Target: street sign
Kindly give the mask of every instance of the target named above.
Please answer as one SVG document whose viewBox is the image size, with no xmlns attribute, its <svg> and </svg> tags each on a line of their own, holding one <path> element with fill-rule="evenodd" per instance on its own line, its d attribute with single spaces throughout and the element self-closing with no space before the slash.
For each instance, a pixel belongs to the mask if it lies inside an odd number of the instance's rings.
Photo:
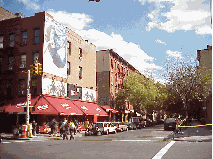
<svg viewBox="0 0 213 159">
<path fill-rule="evenodd" d="M 27 96 L 27 98 L 30 102 L 31 100 L 31 94 L 30 92 Z"/>
</svg>

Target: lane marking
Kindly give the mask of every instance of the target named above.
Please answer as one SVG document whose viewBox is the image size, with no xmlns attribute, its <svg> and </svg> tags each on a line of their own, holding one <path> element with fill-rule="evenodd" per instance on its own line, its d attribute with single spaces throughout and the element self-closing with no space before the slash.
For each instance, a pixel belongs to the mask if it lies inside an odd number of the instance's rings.
<svg viewBox="0 0 213 159">
<path fill-rule="evenodd" d="M 135 141 L 133 142 L 144 141 L 142 142 L 147 141 L 153 141 L 151 140 L 112 140 L 115 141 L 125 141 L 129 142 L 128 141 L 130 142 Z"/>
<path fill-rule="evenodd" d="M 15 142 L 27 142 L 25 141 L 12 141 Z"/>
<path fill-rule="evenodd" d="M 169 143 L 156 154 L 152 159 L 161 159 L 163 156 L 169 149 L 176 141 L 172 141 Z"/>
<path fill-rule="evenodd" d="M 10 142 L 0 142 L 4 144 L 5 143 L 12 143 Z"/>
</svg>

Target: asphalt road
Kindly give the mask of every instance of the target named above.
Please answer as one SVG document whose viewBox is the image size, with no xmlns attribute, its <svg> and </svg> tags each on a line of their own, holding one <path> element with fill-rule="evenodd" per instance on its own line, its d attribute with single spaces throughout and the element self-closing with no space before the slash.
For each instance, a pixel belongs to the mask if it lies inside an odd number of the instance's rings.
<svg viewBox="0 0 213 159">
<path fill-rule="evenodd" d="M 64 158 L 86 159 L 119 158 L 129 158 L 135 159 L 139 158 L 148 159 L 162 157 L 163 159 L 172 158 L 182 158 L 180 159 L 188 158 L 186 159 L 197 158 L 201 159 L 204 158 L 212 158 L 212 142 L 181 142 L 168 140 L 164 141 L 163 138 L 167 137 L 172 131 L 163 131 L 163 125 L 151 127 L 139 130 L 135 130 L 131 131 L 114 134 L 99 136 L 85 136 L 77 138 L 74 140 L 50 140 L 31 142 L 27 142 L 5 143 L 0 145 L 0 153 L 1 159 L 21 159 L 42 158 L 55 159 Z"/>
</svg>

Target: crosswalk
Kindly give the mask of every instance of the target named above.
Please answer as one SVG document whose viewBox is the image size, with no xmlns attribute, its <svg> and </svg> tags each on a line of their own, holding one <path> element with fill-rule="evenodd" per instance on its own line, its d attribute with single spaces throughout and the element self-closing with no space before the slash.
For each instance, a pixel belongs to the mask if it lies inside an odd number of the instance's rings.
<svg viewBox="0 0 213 159">
<path fill-rule="evenodd" d="M 31 142 L 36 142 L 40 141 L 40 142 L 43 140 L 2 140 L 1 143 L 2 144 L 14 143 L 18 143 Z"/>
</svg>

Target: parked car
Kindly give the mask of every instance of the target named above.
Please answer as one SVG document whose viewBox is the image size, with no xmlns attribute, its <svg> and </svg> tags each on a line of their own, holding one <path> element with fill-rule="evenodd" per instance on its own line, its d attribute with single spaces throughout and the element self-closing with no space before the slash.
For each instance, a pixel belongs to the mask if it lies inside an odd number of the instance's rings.
<svg viewBox="0 0 213 159">
<path fill-rule="evenodd" d="M 125 123 L 117 122 L 112 122 L 113 125 L 117 127 L 117 132 L 119 132 L 128 131 L 128 127 Z"/>
<path fill-rule="evenodd" d="M 132 122 L 129 122 L 128 125 L 128 129 L 131 130 L 136 130 L 137 128 L 136 124 Z"/>
<path fill-rule="evenodd" d="M 102 134 L 104 134 L 108 135 L 110 133 L 116 133 L 117 131 L 116 132 L 117 127 L 115 126 L 110 122 L 98 122 L 94 123 L 97 124 L 95 125 L 99 127 Z"/>
<path fill-rule="evenodd" d="M 134 124 L 135 126 L 136 124 L 136 128 L 139 129 L 144 128 L 145 124 L 145 123 L 141 117 L 131 117 L 129 121 L 129 122 Z"/>
<path fill-rule="evenodd" d="M 164 122 L 164 129 L 165 131 L 171 129 L 171 130 L 175 130 L 176 129 L 177 121 L 175 118 L 167 118 Z"/>
</svg>

